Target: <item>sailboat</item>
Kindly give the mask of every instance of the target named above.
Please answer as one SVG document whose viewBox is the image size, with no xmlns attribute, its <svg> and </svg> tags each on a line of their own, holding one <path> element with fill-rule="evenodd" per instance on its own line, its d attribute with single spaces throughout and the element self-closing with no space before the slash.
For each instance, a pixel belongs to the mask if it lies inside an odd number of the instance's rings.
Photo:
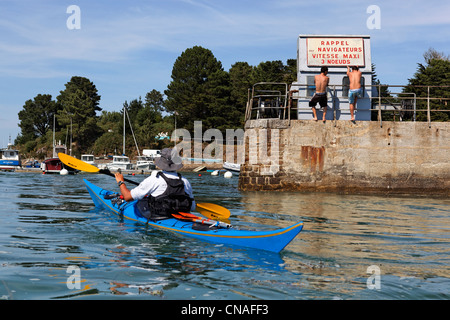
<svg viewBox="0 0 450 320">
<path fill-rule="evenodd" d="M 113 161 L 104 167 L 112 171 L 123 170 L 134 170 L 132 169 L 141 170 L 151 170 L 155 169 L 155 164 L 154 166 L 153 158 L 146 155 L 141 155 L 134 133 L 130 120 L 129 116 L 126 110 L 126 108 L 124 105 L 123 111 L 124 115 L 123 124 L 123 151 L 122 155 L 113 155 Z M 129 125 L 131 130 L 136 147 L 138 153 L 136 165 L 134 166 L 131 162 L 128 156 L 125 155 L 125 139 L 126 117 L 128 116 Z"/>
<path fill-rule="evenodd" d="M 132 170 L 133 166 L 129 158 L 125 154 L 125 135 L 126 121 L 126 117 L 127 113 L 125 105 L 124 104 L 123 111 L 124 116 L 123 121 L 123 151 L 122 155 L 115 155 L 113 156 L 113 160 L 112 162 L 107 164 L 106 168 L 112 171 L 125 170 Z M 131 126 L 131 122 L 130 125 L 134 138 L 134 133 Z"/>
</svg>

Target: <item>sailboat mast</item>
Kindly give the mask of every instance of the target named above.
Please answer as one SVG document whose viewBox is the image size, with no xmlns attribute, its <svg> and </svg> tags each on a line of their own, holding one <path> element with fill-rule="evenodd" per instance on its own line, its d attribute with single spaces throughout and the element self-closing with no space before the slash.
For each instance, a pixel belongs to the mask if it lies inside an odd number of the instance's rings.
<svg viewBox="0 0 450 320">
<path fill-rule="evenodd" d="M 72 156 L 72 146 L 73 140 L 72 142 L 73 136 L 73 127 L 72 116 L 71 118 L 70 134 L 70 156 Z"/>
<path fill-rule="evenodd" d="M 125 120 L 126 114 L 125 104 L 123 108 L 123 113 L 124 117 L 123 120 L 123 151 L 122 155 L 125 155 L 125 128 L 126 124 Z"/>
<path fill-rule="evenodd" d="M 54 159 L 57 155 L 56 156 L 55 145 L 55 115 L 54 113 L 53 120 L 53 143 L 52 141 L 53 145 L 53 157 Z"/>
</svg>

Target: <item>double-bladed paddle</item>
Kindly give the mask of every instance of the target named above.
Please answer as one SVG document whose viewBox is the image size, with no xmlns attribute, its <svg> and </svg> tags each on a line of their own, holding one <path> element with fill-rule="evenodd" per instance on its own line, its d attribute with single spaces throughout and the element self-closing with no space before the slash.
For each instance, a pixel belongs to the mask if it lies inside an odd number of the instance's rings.
<svg viewBox="0 0 450 320">
<path fill-rule="evenodd" d="M 99 169 L 99 168 L 95 166 L 78 159 L 63 153 L 58 153 L 58 156 L 61 161 L 62 162 L 66 165 L 74 169 L 86 172 L 93 173 L 99 173 L 115 177 L 115 174 L 113 173 L 108 169 Z M 139 185 L 140 184 L 132 180 L 126 179 L 124 177 L 124 181 L 135 185 Z"/>
<path fill-rule="evenodd" d="M 100 169 L 95 166 L 73 157 L 63 153 L 58 153 L 59 159 L 66 165 L 72 168 L 82 171 L 92 173 L 99 173 L 115 177 L 114 173 L 113 173 L 108 169 Z M 224 220 L 230 218 L 230 211 L 226 208 L 219 205 L 214 204 L 210 203 L 196 203 L 196 210 L 207 217 L 214 219 Z M 134 185 L 139 185 L 139 183 L 128 179 L 124 178 L 124 182 L 125 181 Z"/>
</svg>

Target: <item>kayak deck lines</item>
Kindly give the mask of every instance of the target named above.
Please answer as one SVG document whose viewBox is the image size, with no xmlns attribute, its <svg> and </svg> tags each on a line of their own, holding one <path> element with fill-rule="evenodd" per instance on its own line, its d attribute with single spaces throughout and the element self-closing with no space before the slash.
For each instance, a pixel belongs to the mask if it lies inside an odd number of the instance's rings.
<svg viewBox="0 0 450 320">
<path fill-rule="evenodd" d="M 104 208 L 121 217 L 157 228 L 174 232 L 186 236 L 210 242 L 248 247 L 275 252 L 279 252 L 294 239 L 303 227 L 303 222 L 299 222 L 285 228 L 273 230 L 260 231 L 242 230 L 232 228 L 211 228 L 204 230 L 197 230 L 193 228 L 194 222 L 188 221 L 184 221 L 173 218 L 155 221 L 149 221 L 140 215 L 136 205 L 137 201 L 125 202 L 121 205 L 114 203 L 109 199 L 105 199 L 104 195 L 109 195 L 115 193 L 101 188 L 84 179 L 87 188 L 96 207 Z"/>
</svg>

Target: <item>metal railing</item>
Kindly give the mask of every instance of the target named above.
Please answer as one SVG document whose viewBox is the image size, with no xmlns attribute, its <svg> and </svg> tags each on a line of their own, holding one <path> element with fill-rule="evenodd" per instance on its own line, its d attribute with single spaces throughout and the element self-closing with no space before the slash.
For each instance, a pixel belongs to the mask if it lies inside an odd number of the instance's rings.
<svg viewBox="0 0 450 320">
<path fill-rule="evenodd" d="M 252 118 L 252 111 L 256 111 L 256 118 L 258 119 L 262 117 L 277 118 L 281 118 L 281 110 L 283 114 L 283 120 L 286 116 L 286 112 L 290 109 L 287 106 L 289 87 L 287 83 L 275 82 L 260 82 L 253 85 L 251 89 L 249 89 L 249 98 L 247 104 L 245 116 L 246 121 Z M 252 107 L 255 102 L 258 107 Z"/>
<path fill-rule="evenodd" d="M 412 121 L 417 121 L 417 112 L 426 113 L 426 120 L 431 127 L 432 113 L 445 112 L 450 112 L 447 106 L 450 99 L 450 86 L 416 86 L 394 85 L 380 85 L 364 85 L 364 90 L 368 90 L 377 89 L 377 93 L 370 97 L 366 95 L 358 99 L 371 99 L 371 109 L 364 108 L 364 111 L 374 112 L 381 127 L 383 122 L 391 114 L 395 122 L 397 115 L 400 121 L 408 121 L 410 117 Z M 315 87 L 307 84 L 299 84 L 295 83 L 290 86 L 286 83 L 274 82 L 261 82 L 255 84 L 249 91 L 248 99 L 245 116 L 245 120 L 265 118 L 291 120 L 291 111 L 310 110 L 310 107 L 298 107 L 298 100 L 310 99 L 313 96 L 307 92 L 314 92 Z M 348 98 L 342 95 L 345 86 L 341 85 L 328 85 L 328 91 L 330 94 L 334 117 L 334 121 L 338 121 L 336 114 L 337 109 L 336 105 L 339 99 Z M 419 96 L 414 92 L 390 92 L 388 88 L 426 88 L 426 96 Z M 449 90 L 444 92 L 446 97 L 435 97 L 430 92 L 435 88 L 446 88 Z M 444 104 L 445 108 L 435 108 L 435 100 Z M 386 88 L 385 95 L 381 94 L 382 88 Z M 349 110 L 349 108 L 339 108 L 339 110 Z"/>
</svg>

